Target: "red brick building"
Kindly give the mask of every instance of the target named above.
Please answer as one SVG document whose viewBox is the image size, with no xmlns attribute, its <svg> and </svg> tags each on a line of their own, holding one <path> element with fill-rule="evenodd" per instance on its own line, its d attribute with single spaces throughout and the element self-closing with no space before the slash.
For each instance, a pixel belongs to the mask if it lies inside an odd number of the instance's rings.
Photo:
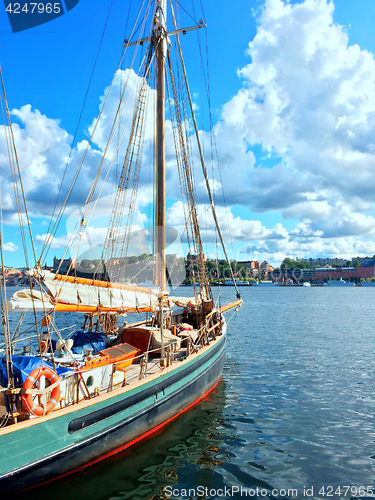
<svg viewBox="0 0 375 500">
<path fill-rule="evenodd" d="M 375 277 L 375 265 L 365 267 L 359 267 L 355 268 L 351 267 L 323 268 L 319 268 L 314 270 L 314 280 L 334 279 L 338 279 L 342 278 L 345 280 L 350 280 L 352 277 L 355 281 L 359 281 L 361 277 L 365 279 Z"/>
</svg>

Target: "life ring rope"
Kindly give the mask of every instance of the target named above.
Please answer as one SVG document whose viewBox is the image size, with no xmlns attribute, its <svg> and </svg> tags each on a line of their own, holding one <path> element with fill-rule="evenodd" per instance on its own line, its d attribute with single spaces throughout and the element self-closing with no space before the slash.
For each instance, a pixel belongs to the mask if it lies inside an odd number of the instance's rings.
<svg viewBox="0 0 375 500">
<path fill-rule="evenodd" d="M 44 389 L 26 389 L 22 388 L 21 390 L 21 394 L 44 395 L 43 394 L 46 392 L 48 392 L 52 390 L 59 385 L 60 385 L 60 377 L 58 380 L 51 385 Z"/>
<path fill-rule="evenodd" d="M 47 367 L 41 367 L 35 369 L 29 374 L 24 383 L 22 389 L 22 400 L 25 407 L 30 413 L 36 416 L 42 416 L 48 414 L 55 408 L 59 401 L 60 397 L 60 379 L 54 371 Z M 49 386 L 43 389 L 32 389 L 33 385 L 43 376 L 50 382 Z M 32 396 L 39 396 L 39 404 L 38 406 Z M 47 401 L 47 394 L 51 392 L 52 391 L 50 398 Z"/>
</svg>

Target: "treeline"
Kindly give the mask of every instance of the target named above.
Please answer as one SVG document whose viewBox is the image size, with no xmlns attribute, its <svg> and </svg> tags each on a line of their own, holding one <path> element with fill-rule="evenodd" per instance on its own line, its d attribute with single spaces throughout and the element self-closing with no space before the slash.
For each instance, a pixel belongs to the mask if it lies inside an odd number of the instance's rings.
<svg viewBox="0 0 375 500">
<path fill-rule="evenodd" d="M 317 265 L 311 266 L 309 266 L 306 262 L 302 261 L 298 261 L 290 258 L 285 258 L 281 264 L 280 269 L 284 271 L 285 270 L 308 269 L 313 269 L 317 267 L 322 267 Z M 352 264 L 351 260 L 346 260 L 348 261 L 345 261 L 343 266 L 346 267 L 361 267 L 359 260 L 357 260 Z M 341 265 L 336 263 L 331 264 L 332 267 L 341 267 Z"/>
</svg>

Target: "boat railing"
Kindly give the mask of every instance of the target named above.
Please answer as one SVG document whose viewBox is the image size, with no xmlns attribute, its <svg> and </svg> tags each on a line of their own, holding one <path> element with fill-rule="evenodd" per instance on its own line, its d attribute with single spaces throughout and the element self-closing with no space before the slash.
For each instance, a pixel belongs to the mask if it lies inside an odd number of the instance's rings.
<svg viewBox="0 0 375 500">
<path fill-rule="evenodd" d="M 187 336 L 186 341 L 186 357 L 198 352 L 201 348 L 208 344 L 211 339 L 215 340 L 216 336 L 216 331 L 220 332 L 223 323 L 221 320 L 214 323 L 214 316 L 211 314 L 206 317 L 205 323 L 197 332 L 197 337 L 195 342 L 191 336 Z M 102 391 L 111 392 L 114 387 L 113 381 L 116 371 L 127 372 L 139 359 L 139 372 L 138 381 L 146 377 L 149 369 L 150 355 L 160 353 L 160 348 L 154 348 L 141 353 L 131 359 L 131 365 L 128 367 L 118 367 L 123 364 L 124 360 L 115 361 L 111 363 L 112 367 L 112 371 L 107 388 L 103 388 Z M 101 394 L 101 391 L 96 386 L 92 391 L 88 386 L 83 375 L 88 373 L 87 368 L 83 367 L 77 369 L 76 367 L 73 372 L 66 375 L 62 380 L 68 383 L 74 376 L 75 380 L 72 386 L 74 393 L 72 404 L 77 403 L 82 399 L 90 399 Z M 165 356 L 156 363 L 161 370 L 172 365 L 175 352 L 175 344 L 169 344 L 164 347 Z M 6 388 L 0 388 L 0 392 L 6 392 L 7 394 L 24 393 L 22 388 L 10 390 Z M 54 386 L 45 387 L 42 392 L 45 393 L 52 390 Z M 123 386 L 127 385 L 124 375 L 124 380 L 119 383 Z M 40 394 L 42 390 L 34 390 L 35 394 Z M 59 402 L 62 409 L 61 405 L 65 398 L 61 398 Z M 25 412 L 16 412 L 18 416 Z M 115 387 L 120 385 L 116 382 Z"/>
<path fill-rule="evenodd" d="M 132 358 L 132 365 L 129 366 L 134 366 L 134 362 L 138 360 L 140 361 L 140 370 L 139 379 L 144 378 L 147 374 L 148 367 L 149 361 L 149 355 L 151 354 L 160 352 L 160 348 L 148 350 Z M 88 389 L 84 379 L 82 375 L 87 373 L 88 369 L 83 368 L 77 369 L 72 373 L 68 374 L 63 380 L 65 381 L 68 380 L 72 377 L 78 377 L 77 383 L 78 387 L 80 385 L 81 381 L 89 399 L 93 397 Z M 120 368 L 116 365 L 120 365 L 124 363 L 124 359 L 110 363 L 113 367 L 111 376 L 111 380 L 106 391 L 110 392 L 113 387 L 113 376 L 116 370 L 125 372 L 127 368 Z M 169 358 L 169 364 L 167 361 L 167 367 L 172 363 L 173 355 L 173 350 L 170 346 L 166 346 L 165 349 L 166 353 L 166 357 Z M 160 366 L 161 370 L 164 366 Z"/>
<path fill-rule="evenodd" d="M 186 357 L 188 357 L 193 353 L 198 352 L 200 348 L 207 344 L 209 341 L 209 333 L 215 340 L 216 336 L 214 331 L 218 330 L 219 332 L 222 325 L 222 321 L 217 322 L 211 326 L 213 322 L 213 315 L 210 315 L 207 319 L 206 323 L 198 330 L 198 335 L 195 343 L 189 335 L 187 338 L 186 353 Z M 139 380 L 143 379 L 147 374 L 149 366 L 149 357 L 151 354 L 160 352 L 160 348 L 148 350 L 132 358 L 132 367 L 136 361 L 139 360 Z M 165 353 L 164 363 L 159 363 L 160 369 L 170 366 L 172 364 L 175 350 L 173 345 L 169 344 L 164 347 Z M 83 385 L 88 398 L 93 397 L 88 389 L 82 376 L 83 373 L 87 373 L 87 369 L 82 368 L 67 376 L 64 380 L 66 380 L 74 376 L 78 377 L 77 383 L 78 387 L 81 379 L 83 381 Z M 113 377 L 116 370 L 125 372 L 127 368 L 118 368 L 117 365 L 123 364 L 124 360 L 112 362 L 113 370 L 112 368 L 111 380 L 107 390 L 109 393 L 113 388 Z"/>
<path fill-rule="evenodd" d="M 214 319 L 213 313 L 218 311 L 213 311 L 208 315 L 207 315 L 205 324 L 198 330 L 198 334 L 197 341 L 201 347 L 209 342 L 209 335 L 210 333 L 214 340 L 216 337 L 215 329 L 219 329 L 219 333 L 221 331 L 221 327 L 223 323 L 221 320 L 214 324 L 212 324 Z"/>
</svg>

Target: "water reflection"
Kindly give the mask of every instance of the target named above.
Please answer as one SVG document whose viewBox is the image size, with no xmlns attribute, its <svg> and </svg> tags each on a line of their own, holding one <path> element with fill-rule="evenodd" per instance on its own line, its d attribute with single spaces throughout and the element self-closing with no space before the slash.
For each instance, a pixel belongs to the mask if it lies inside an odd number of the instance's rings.
<svg viewBox="0 0 375 500">
<path fill-rule="evenodd" d="M 144 500 L 165 498 L 165 488 L 170 485 L 180 489 L 195 488 L 199 485 L 217 489 L 235 485 L 247 488 L 265 488 L 270 496 L 272 488 L 297 488 L 302 499 L 303 487 L 313 488 L 317 499 L 321 487 L 345 485 L 374 485 L 375 432 L 373 422 L 375 403 L 374 391 L 375 377 L 375 337 L 373 333 L 375 288 L 291 288 L 250 287 L 243 292 L 245 303 L 228 328 L 228 345 L 223 375 L 224 381 L 207 400 L 168 426 L 163 432 L 128 451 L 76 474 L 28 493 L 30 499 L 39 499 L 41 495 L 58 500 L 94 500 L 137 499 Z M 222 302 L 231 301 L 230 290 L 222 290 Z"/>
<path fill-rule="evenodd" d="M 62 479 L 29 491 L 27 496 L 29 500 L 38 500 L 42 497 L 57 500 L 78 498 L 82 500 L 113 500 L 165 498 L 163 492 L 165 487 L 178 485 L 178 489 L 195 487 L 192 481 L 207 485 L 217 483 L 215 469 L 230 461 L 229 452 L 225 443 L 233 429 L 223 413 L 225 405 L 225 383 L 221 382 L 214 392 L 200 404 L 170 424 L 166 428 L 133 448 L 118 454 L 102 462 Z"/>
</svg>

